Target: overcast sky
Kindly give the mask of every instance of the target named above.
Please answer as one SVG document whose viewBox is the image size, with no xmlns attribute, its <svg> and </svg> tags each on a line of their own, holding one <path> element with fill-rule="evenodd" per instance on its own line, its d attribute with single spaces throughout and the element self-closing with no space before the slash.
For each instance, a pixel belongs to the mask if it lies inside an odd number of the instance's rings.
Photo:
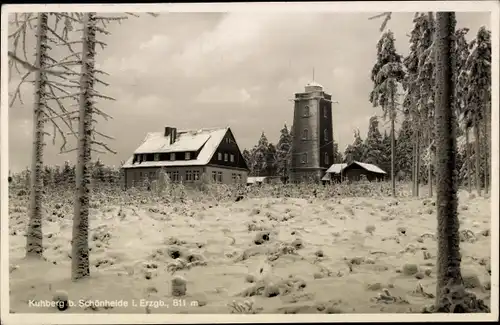
<svg viewBox="0 0 500 325">
<path fill-rule="evenodd" d="M 275 143 L 285 122 L 290 126 L 292 122 L 294 93 L 303 91 L 305 84 L 312 80 L 312 71 L 315 67 L 315 80 L 340 103 L 334 105 L 333 114 L 334 135 L 342 150 L 353 140 L 353 128 L 360 128 L 363 138 L 366 134 L 369 117 L 380 112 L 380 108 L 373 108 L 368 99 L 372 86 L 370 72 L 375 60 L 376 44 L 380 36 L 380 20 L 367 20 L 374 14 L 360 13 L 271 13 L 267 14 L 233 13 L 163 13 L 158 17 L 142 16 L 109 27 L 110 35 L 102 38 L 109 46 L 98 53 L 97 62 L 100 69 L 110 74 L 102 78 L 111 85 L 105 89 L 105 94 L 115 98 L 115 102 L 105 101 L 97 104 L 115 119 L 100 124 L 99 128 L 117 139 L 108 143 L 118 154 L 100 155 L 100 159 L 107 164 L 119 165 L 121 160 L 126 160 L 148 132 L 161 131 L 164 126 L 172 126 L 182 129 L 197 129 L 206 127 L 231 126 L 241 150 L 255 145 L 262 131 Z M 18 103 L 9 109 L 10 170 L 17 171 L 29 165 L 31 157 L 33 92 L 31 86 L 23 87 L 24 106 Z M 397 50 L 406 55 L 413 13 L 395 13 L 387 26 L 395 33 Z M 471 28 L 469 38 L 473 37 L 481 25 L 490 26 L 490 13 L 457 13 L 458 26 Z M 45 155 L 45 164 L 61 164 L 66 160 L 75 161 L 75 152 L 58 155 L 59 146 L 54 146 L 48 137 Z M 15 76 L 8 89 L 13 91 Z"/>
</svg>

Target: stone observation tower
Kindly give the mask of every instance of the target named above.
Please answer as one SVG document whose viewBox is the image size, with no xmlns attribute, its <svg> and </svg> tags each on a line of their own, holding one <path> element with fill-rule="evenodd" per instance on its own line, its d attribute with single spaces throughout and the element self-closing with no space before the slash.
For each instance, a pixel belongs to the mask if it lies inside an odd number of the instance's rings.
<svg viewBox="0 0 500 325">
<path fill-rule="evenodd" d="M 292 152 L 292 158 L 290 172 L 290 182 L 299 182 L 310 180 L 319 182 L 327 170 L 333 162 L 333 141 L 332 118 L 332 104 L 331 95 L 325 93 L 322 86 L 314 81 L 305 85 L 305 91 L 300 93 L 295 93 L 294 105 Z"/>
</svg>

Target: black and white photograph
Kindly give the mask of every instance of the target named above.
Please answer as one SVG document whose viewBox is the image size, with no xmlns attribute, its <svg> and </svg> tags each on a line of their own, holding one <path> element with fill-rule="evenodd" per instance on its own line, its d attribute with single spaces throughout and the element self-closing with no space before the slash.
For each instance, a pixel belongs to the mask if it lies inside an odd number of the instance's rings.
<svg viewBox="0 0 500 325">
<path fill-rule="evenodd" d="M 7 324 L 36 324 L 260 322 L 459 320 L 458 313 L 470 320 L 498 320 L 498 221 L 499 3 L 495 1 L 452 1 L 380 2 L 320 2 L 140 4 L 43 4 L 2 6 L 1 209 L 1 322 Z"/>
</svg>

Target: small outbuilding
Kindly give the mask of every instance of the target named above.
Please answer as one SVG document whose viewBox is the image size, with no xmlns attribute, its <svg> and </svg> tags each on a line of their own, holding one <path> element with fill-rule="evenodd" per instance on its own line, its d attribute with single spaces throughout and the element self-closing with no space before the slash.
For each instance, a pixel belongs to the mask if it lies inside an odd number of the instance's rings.
<svg viewBox="0 0 500 325">
<path fill-rule="evenodd" d="M 323 182 L 340 182 L 344 180 L 355 181 L 361 180 L 363 176 L 366 177 L 367 180 L 372 181 L 384 180 L 386 176 L 386 172 L 379 167 L 375 165 L 366 163 L 362 163 L 357 161 L 354 161 L 349 164 L 344 163 L 340 164 L 333 164 L 326 172 L 322 179 Z"/>
</svg>

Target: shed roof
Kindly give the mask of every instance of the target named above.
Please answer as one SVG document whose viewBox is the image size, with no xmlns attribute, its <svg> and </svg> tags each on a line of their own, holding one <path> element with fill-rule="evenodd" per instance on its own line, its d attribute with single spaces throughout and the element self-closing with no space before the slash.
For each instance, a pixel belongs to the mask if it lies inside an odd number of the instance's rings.
<svg viewBox="0 0 500 325">
<path fill-rule="evenodd" d="M 356 164 L 363 168 L 364 169 L 371 172 L 376 173 L 382 174 L 386 174 L 386 172 L 382 170 L 382 169 L 375 165 L 366 163 L 362 163 L 357 161 L 354 161 L 346 167 L 344 169 L 354 164 Z"/>
</svg>

